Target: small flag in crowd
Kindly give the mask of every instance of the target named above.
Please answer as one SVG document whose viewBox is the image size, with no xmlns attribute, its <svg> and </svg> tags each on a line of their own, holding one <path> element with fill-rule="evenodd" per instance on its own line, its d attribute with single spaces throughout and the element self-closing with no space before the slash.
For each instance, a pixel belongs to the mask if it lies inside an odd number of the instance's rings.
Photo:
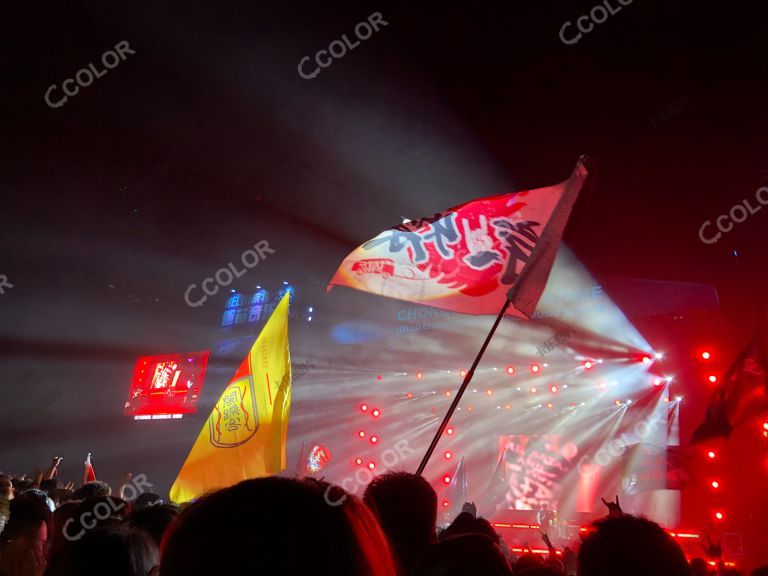
<svg viewBox="0 0 768 576">
<path fill-rule="evenodd" d="M 88 453 L 86 459 L 84 463 L 84 468 L 83 483 L 94 481 L 96 480 L 94 469 L 91 462 L 91 453 Z"/>
<path fill-rule="evenodd" d="M 768 330 L 762 330 L 753 337 L 730 368 L 710 400 L 705 419 L 692 435 L 691 443 L 695 444 L 718 437 L 728 438 L 733 428 L 768 412 Z"/>
<path fill-rule="evenodd" d="M 288 312 L 290 293 L 284 296 L 211 412 L 169 492 L 173 502 L 185 502 L 198 497 L 208 490 L 230 486 L 246 479 L 267 476 L 278 473 L 286 468 L 286 442 L 291 400 L 291 372 L 288 333 Z"/>
<path fill-rule="evenodd" d="M 468 314 L 497 314 L 507 298 L 512 302 L 507 314 L 530 318 L 545 286 L 567 221 L 588 172 L 580 159 L 569 179 L 553 186 L 478 199 L 419 220 L 403 223 L 380 234 L 357 248 L 345 258 L 329 283 L 329 291 L 335 284 L 390 297 Z"/>
</svg>

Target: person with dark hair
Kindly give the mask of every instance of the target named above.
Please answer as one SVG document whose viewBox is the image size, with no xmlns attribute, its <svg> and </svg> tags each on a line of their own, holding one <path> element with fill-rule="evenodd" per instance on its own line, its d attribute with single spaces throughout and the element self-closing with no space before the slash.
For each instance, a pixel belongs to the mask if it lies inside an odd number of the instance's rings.
<svg viewBox="0 0 768 576">
<path fill-rule="evenodd" d="M 73 543 L 66 564 L 57 572 L 57 576 L 149 576 L 155 574 L 159 563 L 159 554 L 155 542 L 145 532 L 123 525 L 115 525 L 93 529 L 85 533 L 81 539 Z"/>
<path fill-rule="evenodd" d="M 146 507 L 161 504 L 165 503 L 164 502 L 161 496 L 157 494 L 150 492 L 142 492 L 134 501 L 134 509 L 137 511 L 144 509 Z"/>
<path fill-rule="evenodd" d="M 89 498 L 78 503 L 71 517 L 64 522 L 62 529 L 65 538 L 70 541 L 76 541 L 81 539 L 86 532 L 98 527 L 105 527 L 118 525 L 127 520 L 131 514 L 131 507 L 129 502 L 112 496 Z"/>
<path fill-rule="evenodd" d="M 646 576 L 650 574 L 654 576 L 690 576 L 690 568 L 681 547 L 661 526 L 647 519 L 622 513 L 606 517 L 594 523 L 594 530 L 584 538 L 578 556 L 578 575 L 583 576 Z"/>
<path fill-rule="evenodd" d="M 476 517 L 477 512 L 474 503 L 467 502 L 462 506 L 462 511 L 446 529 L 440 534 L 440 540 L 453 536 L 464 534 L 483 534 L 491 538 L 498 543 L 499 537 L 488 520 Z"/>
<path fill-rule="evenodd" d="M 71 534 L 65 529 L 75 523 L 75 515 L 78 509 L 80 501 L 69 501 L 60 505 L 54 512 L 52 516 L 51 529 L 49 540 L 49 546 L 48 559 L 46 573 L 47 576 L 59 573 L 59 567 L 69 548 L 71 541 Z"/>
<path fill-rule="evenodd" d="M 142 530 L 152 537 L 152 538 L 159 547 L 163 536 L 168 527 L 179 513 L 179 507 L 173 504 L 154 504 L 140 509 L 136 509 L 131 516 L 130 523 L 135 528 Z"/>
<path fill-rule="evenodd" d="M 14 499 L 10 506 L 10 518 L 0 538 L 0 575 L 5 576 L 42 576 L 45 569 L 50 518 L 51 514 L 46 505 L 38 498 L 32 497 Z"/>
<path fill-rule="evenodd" d="M 58 479 L 54 477 L 41 480 L 39 489 L 46 493 L 50 497 L 53 499 L 56 494 L 57 490 L 61 487 Z"/>
<path fill-rule="evenodd" d="M 105 481 L 94 480 L 83 484 L 75 491 L 74 498 L 80 500 L 86 500 L 90 498 L 103 497 L 111 496 L 112 491 L 110 486 Z"/>
<path fill-rule="evenodd" d="M 428 546 L 421 555 L 410 574 L 414 576 L 428 576 L 432 575 L 453 576 L 512 576 L 513 571 L 497 544 L 491 537 L 481 534 L 466 533 L 448 537 L 438 543 Z"/>
<path fill-rule="evenodd" d="M 335 576 L 395 576 L 395 566 L 387 542 L 372 513 L 354 496 L 337 487 L 322 482 L 275 477 L 268 477 L 243 481 L 236 485 L 207 494 L 185 508 L 170 527 L 162 542 L 160 574 L 164 576 L 187 576 L 219 574 L 254 574 L 268 571 L 283 574 L 331 574 Z"/>
<path fill-rule="evenodd" d="M 375 478 L 366 488 L 363 499 L 376 516 L 393 549 L 396 558 L 402 571 L 407 574 L 412 570 L 420 554 L 430 545 L 436 543 L 437 497 L 435 490 L 422 476 L 405 472 L 389 472 Z"/>
</svg>

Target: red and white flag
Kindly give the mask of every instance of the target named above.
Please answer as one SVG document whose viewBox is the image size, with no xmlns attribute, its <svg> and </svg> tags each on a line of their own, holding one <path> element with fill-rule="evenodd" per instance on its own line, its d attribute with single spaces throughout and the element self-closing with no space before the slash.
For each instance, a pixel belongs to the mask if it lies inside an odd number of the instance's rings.
<svg viewBox="0 0 768 576">
<path fill-rule="evenodd" d="M 382 233 L 357 248 L 344 259 L 328 286 L 339 285 L 394 298 L 468 314 L 497 314 L 508 296 L 512 304 L 506 314 L 528 317 L 532 314 L 544 289 L 567 221 L 587 174 L 581 158 L 569 179 L 553 186 L 478 199 L 422 219 L 401 224 Z"/>
<path fill-rule="evenodd" d="M 91 463 L 91 453 L 88 454 L 84 463 L 84 467 L 83 482 L 84 483 L 96 480 L 94 469 Z"/>
</svg>

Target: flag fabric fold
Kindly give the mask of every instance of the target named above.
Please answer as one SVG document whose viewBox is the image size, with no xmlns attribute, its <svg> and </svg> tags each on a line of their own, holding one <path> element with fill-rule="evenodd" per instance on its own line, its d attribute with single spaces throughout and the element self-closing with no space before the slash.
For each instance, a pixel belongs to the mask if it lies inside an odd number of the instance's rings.
<svg viewBox="0 0 768 576">
<path fill-rule="evenodd" d="M 329 284 L 328 289 L 339 285 L 394 298 L 468 314 L 497 314 L 508 296 L 512 304 L 506 314 L 530 318 L 547 281 L 566 223 L 588 172 L 580 159 L 569 179 L 557 185 L 478 199 L 419 220 L 405 222 L 382 233 L 357 248 L 344 259 Z"/>
<path fill-rule="evenodd" d="M 483 497 L 481 501 L 480 512 L 482 516 L 489 518 L 495 513 L 498 506 L 504 499 L 506 494 L 509 490 L 509 480 L 507 475 L 508 455 L 509 450 L 505 448 L 501 453 L 497 464 L 489 481 Z"/>
<path fill-rule="evenodd" d="M 197 498 L 208 490 L 230 486 L 246 479 L 273 475 L 286 469 L 286 442 L 291 400 L 291 372 L 288 333 L 288 314 L 290 293 L 283 298 L 267 322 L 251 349 L 217 402 L 202 428 L 170 491 L 171 501 L 184 502 Z"/>
<path fill-rule="evenodd" d="M 95 472 L 91 462 L 91 453 L 88 453 L 85 461 L 84 466 L 83 483 L 94 481 L 96 480 Z"/>
<path fill-rule="evenodd" d="M 445 515 L 445 519 L 453 519 L 461 512 L 463 504 L 468 501 L 468 485 L 466 471 L 463 457 L 461 457 L 455 472 L 447 489 L 445 495 L 448 504 L 446 508 Z"/>
<path fill-rule="evenodd" d="M 768 329 L 764 329 L 755 334 L 729 369 L 710 399 L 705 419 L 694 432 L 691 439 L 691 445 L 719 437 L 728 438 L 734 428 L 768 412 Z"/>
</svg>

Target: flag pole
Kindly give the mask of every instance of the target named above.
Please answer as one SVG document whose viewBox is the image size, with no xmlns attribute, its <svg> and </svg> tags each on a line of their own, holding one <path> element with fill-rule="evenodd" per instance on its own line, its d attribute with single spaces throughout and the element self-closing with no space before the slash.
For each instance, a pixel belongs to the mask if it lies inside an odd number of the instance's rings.
<svg viewBox="0 0 768 576">
<path fill-rule="evenodd" d="M 507 310 L 511 302 L 508 296 L 496 319 L 472 365 L 465 376 L 464 380 L 433 439 L 418 468 L 416 474 L 420 476 L 423 472 L 442 435 L 458 405 L 465 391 L 473 376 L 475 371 L 499 324 Z"/>
</svg>

